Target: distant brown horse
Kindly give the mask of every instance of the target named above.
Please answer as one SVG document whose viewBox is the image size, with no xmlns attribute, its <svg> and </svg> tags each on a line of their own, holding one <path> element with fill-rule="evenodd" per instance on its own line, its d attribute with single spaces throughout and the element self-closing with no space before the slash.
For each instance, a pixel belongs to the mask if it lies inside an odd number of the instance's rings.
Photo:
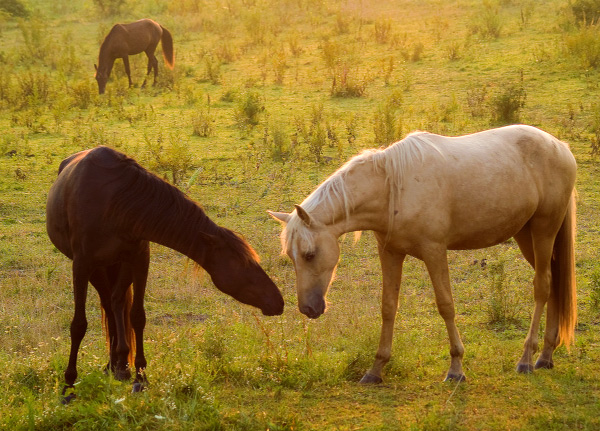
<svg viewBox="0 0 600 431">
<path fill-rule="evenodd" d="M 95 77 L 98 83 L 99 93 L 103 94 L 116 58 L 122 58 L 129 81 L 129 86 L 133 86 L 130 72 L 130 68 L 128 56 L 145 52 L 148 58 L 147 75 L 154 69 L 154 83 L 156 83 L 158 72 L 158 61 L 154 54 L 159 41 L 161 41 L 163 50 L 163 57 L 168 67 L 172 69 L 174 65 L 173 42 L 171 33 L 159 24 L 150 19 L 144 19 L 131 23 L 114 25 L 100 47 L 98 65 L 95 65 L 96 71 Z M 147 84 L 145 79 L 143 85 Z"/>
<path fill-rule="evenodd" d="M 284 303 L 281 293 L 259 264 L 258 257 L 248 243 L 231 231 L 214 223 L 197 204 L 188 198 L 178 189 L 145 170 L 132 159 L 114 150 L 102 146 L 72 155 L 61 163 L 58 178 L 49 191 L 46 210 L 48 235 L 56 247 L 72 260 L 75 309 L 70 331 L 71 337 L 71 348 L 68 366 L 65 372 L 64 403 L 75 396 L 69 393 L 77 377 L 76 362 L 79 347 L 87 328 L 85 305 L 89 281 L 99 293 L 110 352 L 108 368 L 118 380 L 130 379 L 129 363 L 135 351 L 135 374 L 134 391 L 141 390 L 146 381 L 144 371 L 147 365 L 143 349 L 143 332 L 146 320 L 143 302 L 149 267 L 149 241 L 156 242 L 185 254 L 206 270 L 217 288 L 241 302 L 260 308 L 265 315 L 280 315 L 283 311 Z"/>
</svg>

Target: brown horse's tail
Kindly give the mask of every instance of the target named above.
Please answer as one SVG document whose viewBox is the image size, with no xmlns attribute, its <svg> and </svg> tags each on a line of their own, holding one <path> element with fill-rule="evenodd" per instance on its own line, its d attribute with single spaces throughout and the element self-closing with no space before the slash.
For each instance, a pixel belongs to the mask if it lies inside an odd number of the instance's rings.
<svg viewBox="0 0 600 431">
<path fill-rule="evenodd" d="M 128 364 L 133 365 L 136 351 L 135 334 L 132 326 L 130 317 L 133 300 L 133 286 L 128 287 L 125 297 L 124 317 L 125 329 L 125 335 L 127 343 L 129 347 Z M 116 334 L 110 334 L 108 321 L 108 317 L 103 307 L 101 305 L 102 325 L 106 338 L 107 346 L 110 353 L 110 343 L 111 335 L 116 337 Z"/>
<path fill-rule="evenodd" d="M 171 33 L 165 28 L 161 26 L 162 31 L 162 35 L 161 40 L 163 56 L 166 63 L 169 68 L 173 70 L 174 64 L 174 58 L 173 41 Z"/>
<path fill-rule="evenodd" d="M 557 345 L 564 344 L 569 348 L 574 339 L 574 332 L 577 316 L 576 284 L 575 271 L 575 260 L 574 247 L 576 228 L 576 206 L 575 199 L 576 195 L 573 191 L 563 223 L 556 237 L 552 262 L 552 288 L 551 293 L 557 305 L 558 317 L 558 334 Z"/>
</svg>

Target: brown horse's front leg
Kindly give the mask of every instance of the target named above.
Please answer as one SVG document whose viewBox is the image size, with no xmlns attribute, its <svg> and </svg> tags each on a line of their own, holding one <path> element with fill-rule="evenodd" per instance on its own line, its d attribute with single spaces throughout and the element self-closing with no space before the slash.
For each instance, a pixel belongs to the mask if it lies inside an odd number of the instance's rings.
<svg viewBox="0 0 600 431">
<path fill-rule="evenodd" d="M 149 243 L 142 244 L 142 248 L 133 265 L 133 302 L 131 312 L 131 322 L 135 332 L 136 348 L 135 364 L 136 374 L 132 392 L 139 392 L 143 390 L 148 383 L 145 373 L 147 362 L 144 354 L 143 337 L 143 333 L 146 321 L 146 317 L 144 307 L 144 298 L 149 266 Z"/>
<path fill-rule="evenodd" d="M 444 320 L 448 333 L 450 344 L 451 364 L 445 380 L 464 381 L 466 379 L 462 369 L 462 361 L 464 353 L 464 347 L 459 334 L 455 321 L 455 309 L 452 295 L 447 258 L 447 252 L 445 248 L 437 247 L 433 247 L 423 254 L 425 263 L 431 278 L 435 294 L 436 303 L 439 313 Z"/>
<path fill-rule="evenodd" d="M 380 383 L 383 381 L 381 376 L 383 367 L 387 364 L 391 356 L 391 349 L 392 345 L 394 324 L 398 305 L 398 299 L 402 273 L 402 267 L 405 257 L 403 254 L 396 254 L 389 251 L 385 250 L 379 240 L 378 247 L 382 270 L 383 285 L 381 311 L 382 315 L 382 326 L 379 345 L 373 365 L 369 371 L 363 376 L 360 382 L 365 384 L 374 383 Z"/>
</svg>

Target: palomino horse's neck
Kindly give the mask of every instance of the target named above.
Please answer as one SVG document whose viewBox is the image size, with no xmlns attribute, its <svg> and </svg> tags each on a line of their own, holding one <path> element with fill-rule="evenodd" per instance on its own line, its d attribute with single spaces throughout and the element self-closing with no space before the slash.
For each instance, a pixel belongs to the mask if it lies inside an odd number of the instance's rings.
<svg viewBox="0 0 600 431">
<path fill-rule="evenodd" d="M 367 160 L 361 163 L 355 163 L 347 168 L 344 172 L 339 172 L 333 175 L 315 193 L 307 198 L 301 206 L 310 213 L 311 217 L 327 226 L 331 232 L 338 236 L 348 232 L 369 230 L 386 232 L 388 221 L 388 185 L 383 172 L 375 168 L 371 160 Z M 317 196 L 321 193 L 330 196 Z M 336 186 L 330 182 L 337 182 Z"/>
</svg>

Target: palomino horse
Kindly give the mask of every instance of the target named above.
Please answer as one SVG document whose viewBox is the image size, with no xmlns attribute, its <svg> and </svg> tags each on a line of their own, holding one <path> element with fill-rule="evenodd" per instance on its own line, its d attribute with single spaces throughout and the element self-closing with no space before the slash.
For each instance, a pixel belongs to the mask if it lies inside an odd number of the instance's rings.
<svg viewBox="0 0 600 431">
<path fill-rule="evenodd" d="M 144 374 L 146 363 L 143 348 L 143 332 L 146 320 L 143 302 L 149 266 L 149 241 L 156 242 L 185 254 L 206 270 L 217 288 L 241 302 L 260 308 L 265 315 L 280 315 L 283 311 L 284 303 L 280 291 L 260 266 L 257 255 L 248 243 L 231 231 L 214 223 L 197 204 L 189 199 L 179 190 L 145 170 L 132 159 L 108 147 L 99 147 L 71 155 L 61 163 L 58 178 L 49 191 L 46 210 L 48 235 L 56 247 L 72 260 L 75 309 L 71 327 L 71 348 L 68 366 L 65 373 L 66 384 L 63 395 L 72 388 L 77 376 L 76 363 L 78 350 L 87 328 L 85 308 L 88 281 L 97 289 L 100 298 L 110 351 L 109 369 L 119 381 L 130 379 L 129 363 L 135 351 L 136 374 L 134 391 L 141 390 L 146 380 Z"/>
<path fill-rule="evenodd" d="M 162 41 L 163 57 L 168 67 L 172 69 L 174 65 L 173 50 L 173 41 L 171 33 L 159 24 L 150 19 L 144 19 L 131 23 L 114 25 L 104 40 L 100 48 L 98 65 L 95 65 L 96 73 L 95 77 L 98 83 L 99 93 L 103 94 L 116 58 L 122 58 L 131 88 L 132 82 L 128 56 L 145 52 L 148 58 L 147 75 L 154 69 L 154 83 L 156 83 L 158 72 L 158 61 L 154 53 L 159 41 Z M 147 84 L 145 79 L 143 85 Z"/>
<path fill-rule="evenodd" d="M 286 224 L 281 236 L 283 249 L 294 262 L 299 310 L 310 318 L 318 318 L 326 309 L 325 297 L 339 259 L 338 237 L 346 232 L 373 230 L 377 239 L 383 277 L 381 337 L 373 366 L 362 379 L 362 383 L 380 383 L 383 366 L 390 360 L 394 321 L 397 309 L 403 261 L 408 254 L 424 261 L 433 285 L 438 310 L 446 325 L 450 343 L 451 364 L 446 379 L 463 381 L 462 361 L 464 350 L 455 322 L 455 312 L 447 261 L 447 250 L 477 249 L 496 245 L 514 236 L 524 256 L 535 270 L 533 282 L 535 305 L 531 323 L 517 370 L 524 373 L 533 372 L 533 354 L 537 351 L 539 323 L 546 303 L 547 310 L 544 346 L 534 368 L 553 368 L 552 353 L 560 343 L 571 344 L 576 317 L 576 296 L 574 270 L 575 184 L 576 164 L 567 144 L 534 127 L 516 125 L 458 137 L 447 137 L 421 132 L 413 134 L 383 150 L 369 150 L 355 157 L 328 178 L 291 213 L 270 212 L 273 217 Z"/>
</svg>

